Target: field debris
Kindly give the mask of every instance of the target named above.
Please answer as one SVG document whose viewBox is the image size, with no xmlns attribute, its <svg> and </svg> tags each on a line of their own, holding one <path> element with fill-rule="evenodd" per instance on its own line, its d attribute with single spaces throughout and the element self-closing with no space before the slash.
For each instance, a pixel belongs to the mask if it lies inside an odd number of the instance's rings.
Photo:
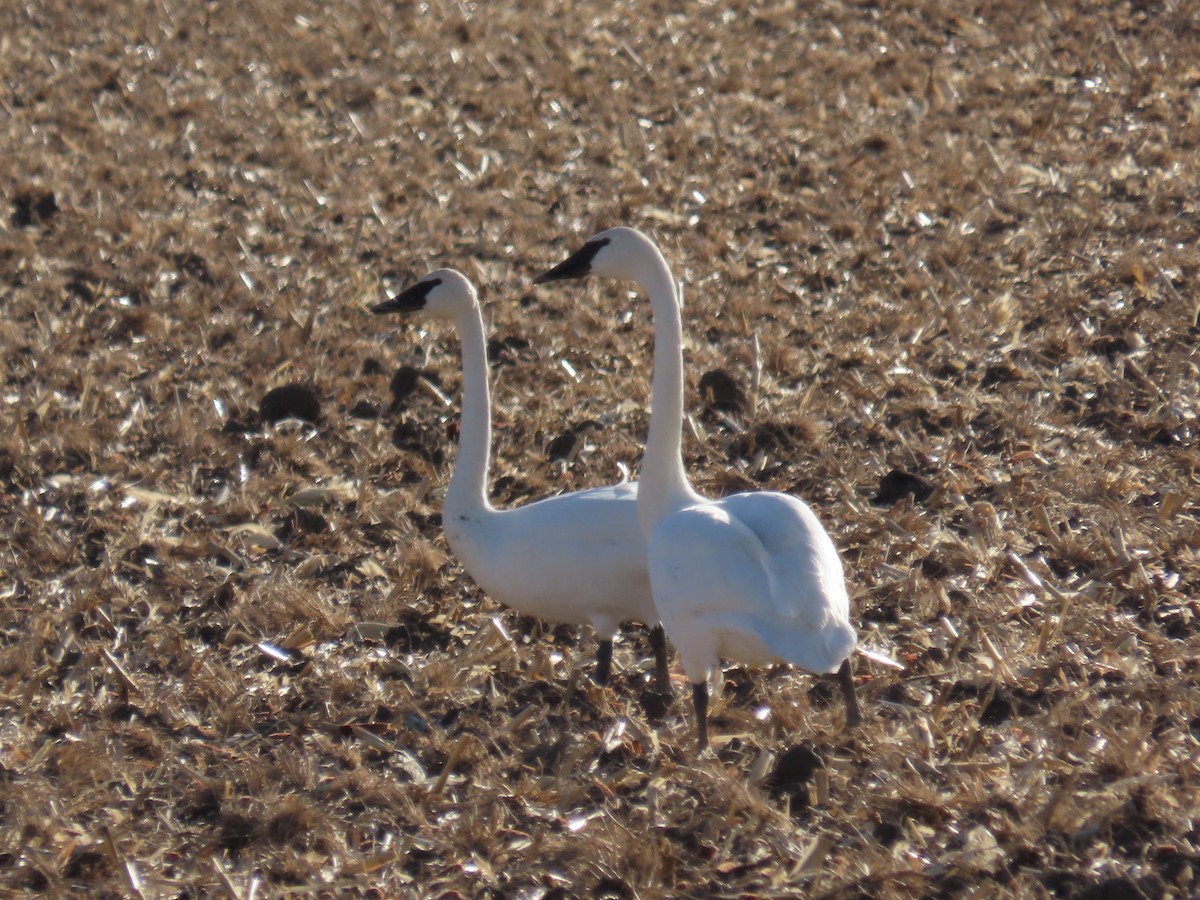
<svg viewBox="0 0 1200 900">
<path fill-rule="evenodd" d="M 261 3 L 110 5 L 51 1 L 0 8 L 4 166 L 0 186 L 0 892 L 139 896 L 914 896 L 1187 897 L 1200 894 L 1200 376 L 1200 105 L 1200 30 L 1187 3 L 893 4 L 739 2 L 688 12 L 673 4 Z M 437 264 L 459 266 L 478 283 L 487 318 L 496 409 L 493 498 L 501 506 L 636 475 L 646 430 L 651 344 L 648 303 L 619 289 L 532 294 L 529 281 L 577 239 L 617 223 L 652 232 L 686 285 L 687 467 L 708 496 L 757 487 L 793 492 L 814 506 L 842 550 L 863 645 L 854 667 L 866 722 L 847 732 L 834 684 L 787 668 L 724 670 L 712 709 L 713 752 L 698 759 L 679 667 L 674 703 L 648 698 L 654 667 L 643 629 L 620 634 L 609 689 L 590 683 L 591 637 L 516 616 L 486 598 L 448 555 L 439 521 L 457 430 L 461 372 L 452 334 L 374 320 L 366 305 Z"/>
</svg>

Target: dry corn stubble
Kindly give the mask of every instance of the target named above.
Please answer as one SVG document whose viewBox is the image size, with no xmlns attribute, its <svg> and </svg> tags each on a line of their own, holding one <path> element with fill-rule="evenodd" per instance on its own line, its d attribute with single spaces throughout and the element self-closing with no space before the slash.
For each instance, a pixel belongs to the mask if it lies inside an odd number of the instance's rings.
<svg viewBox="0 0 1200 900">
<path fill-rule="evenodd" d="M 956 895 L 979 883 L 1002 896 L 1190 895 L 1198 889 L 1197 780 L 1197 322 L 1200 36 L 1185 6 L 988 3 L 966 14 L 923 0 L 896 5 L 745 3 L 681 12 L 667 3 L 542 5 L 234 3 L 221 4 L 9 4 L 0 11 L 4 79 L 0 453 L 0 690 L 0 883 L 8 890 L 94 888 L 150 897 L 189 891 L 562 895 Z M 790 489 L 814 503 L 844 549 L 865 640 L 904 659 L 902 674 L 864 664 L 861 690 L 874 717 L 851 736 L 826 685 L 795 672 L 732 670 L 715 709 L 716 756 L 695 760 L 682 701 L 657 725 L 641 706 L 648 655 L 640 632 L 619 643 L 616 688 L 599 692 L 582 676 L 592 641 L 497 610 L 446 555 L 437 520 L 456 414 L 429 388 L 391 404 L 390 375 L 406 364 L 455 399 L 457 351 L 444 329 L 384 329 L 362 311 L 379 294 L 439 264 L 459 265 L 481 284 L 496 349 L 496 495 L 505 503 L 606 481 L 636 463 L 648 416 L 649 310 L 611 286 L 529 294 L 528 279 L 589 232 L 620 222 L 653 231 L 687 286 L 690 469 L 705 490 Z M 323 413 L 316 423 L 257 423 L 262 396 L 286 384 L 312 384 Z M 720 369 L 754 402 L 705 412 L 700 376 Z M 567 431 L 578 435 L 569 457 L 551 463 L 545 449 Z M 891 472 L 893 485 L 930 487 L 874 502 Z"/>
</svg>

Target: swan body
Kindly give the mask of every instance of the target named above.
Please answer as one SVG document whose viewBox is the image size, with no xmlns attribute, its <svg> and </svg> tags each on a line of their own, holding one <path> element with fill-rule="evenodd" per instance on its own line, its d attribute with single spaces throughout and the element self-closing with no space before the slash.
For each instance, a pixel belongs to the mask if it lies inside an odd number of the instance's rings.
<svg viewBox="0 0 1200 900">
<path fill-rule="evenodd" d="M 652 587 L 670 613 L 661 613 L 680 652 L 682 665 L 693 683 L 704 680 L 715 658 L 722 657 L 753 665 L 789 662 L 816 673 L 834 673 L 857 646 L 855 631 L 849 624 L 848 600 L 841 565 L 832 543 L 809 508 L 786 494 L 737 494 L 720 501 L 697 504 L 669 516 L 652 532 L 649 546 Z M 712 558 L 712 547 L 722 547 L 719 560 Z"/>
<path fill-rule="evenodd" d="M 527 615 L 564 624 L 591 626 L 601 639 L 612 639 L 623 620 L 656 621 L 655 615 L 638 600 L 649 598 L 650 590 L 645 562 L 632 555 L 630 550 L 646 551 L 636 518 L 636 484 L 625 484 L 554 496 L 511 510 L 471 511 L 447 502 L 442 522 L 448 544 L 479 586 L 493 598 Z"/>
<path fill-rule="evenodd" d="M 654 311 L 655 343 L 651 417 L 638 502 L 638 517 L 647 539 L 649 571 L 655 606 L 693 686 L 699 746 L 707 746 L 707 675 L 722 657 L 749 664 L 788 663 L 818 674 L 838 673 L 848 704 L 848 722 L 860 721 L 848 660 L 858 641 L 849 619 L 849 603 L 842 564 L 834 543 L 811 509 L 799 499 L 776 491 L 747 492 L 709 501 L 692 488 L 682 463 L 683 367 L 679 295 L 671 272 L 656 244 L 635 229 L 619 227 L 596 234 L 577 253 L 535 280 L 535 284 L 590 275 L 635 281 L 649 296 Z"/>
<path fill-rule="evenodd" d="M 372 308 L 375 313 L 422 314 L 450 319 L 462 343 L 463 397 L 458 458 L 445 498 L 442 519 L 446 541 L 467 572 L 494 599 L 519 612 L 554 622 L 593 627 L 599 641 L 596 680 L 608 681 L 613 639 L 623 621 L 636 620 L 652 627 L 651 642 L 656 654 L 656 689 L 669 693 L 665 639 L 653 603 L 647 568 L 647 551 L 637 512 L 637 483 L 626 483 L 558 495 L 513 509 L 497 510 L 486 495 L 490 461 L 491 417 L 484 327 L 474 285 L 457 270 L 439 268 L 391 299 Z"/>
</svg>

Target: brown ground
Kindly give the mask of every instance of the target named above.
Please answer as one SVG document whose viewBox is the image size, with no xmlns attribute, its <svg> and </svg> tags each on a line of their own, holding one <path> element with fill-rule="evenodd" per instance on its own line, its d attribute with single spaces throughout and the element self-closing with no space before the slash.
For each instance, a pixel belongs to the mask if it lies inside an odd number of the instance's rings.
<svg viewBox="0 0 1200 900">
<path fill-rule="evenodd" d="M 0 536 L 0 887 L 167 897 L 398 894 L 537 897 L 693 895 L 934 896 L 1185 897 L 1200 891 L 1200 607 L 1197 300 L 1200 278 L 1200 27 L 1194 3 L 941 3 L 525 4 L 519 13 L 470 2 L 47 2 L 0 6 L 3 221 L 0 225 Z M 365 305 L 437 264 L 456 264 L 478 280 L 497 336 L 497 497 L 507 502 L 616 479 L 618 461 L 635 468 L 648 417 L 649 311 L 611 283 L 529 292 L 529 280 L 599 228 L 624 222 L 654 233 L 688 286 L 689 468 L 711 494 L 757 485 L 796 492 L 816 506 L 845 553 L 863 641 L 905 662 L 902 674 L 859 660 L 868 724 L 851 734 L 829 685 L 797 672 L 730 669 L 713 717 L 716 753 L 697 760 L 684 690 L 660 726 L 647 719 L 645 633 L 632 629 L 618 646 L 616 685 L 601 691 L 586 677 L 594 642 L 499 610 L 448 557 L 437 522 L 454 414 L 426 389 L 392 399 L 388 381 L 401 364 L 420 368 L 457 399 L 457 345 L 442 326 L 423 333 L 365 315 Z M 271 387 L 313 382 L 320 423 L 259 427 L 258 404 Z M 717 416 L 697 389 L 702 373 L 721 369 L 750 394 L 756 334 L 761 348 L 759 401 Z M 573 462 L 549 464 L 546 445 L 588 419 L 602 423 Z"/>
</svg>

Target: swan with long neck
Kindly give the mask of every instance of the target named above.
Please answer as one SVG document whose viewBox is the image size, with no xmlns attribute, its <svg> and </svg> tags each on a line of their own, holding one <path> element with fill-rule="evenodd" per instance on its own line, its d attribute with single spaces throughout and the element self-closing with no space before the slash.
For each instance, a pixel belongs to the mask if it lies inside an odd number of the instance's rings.
<svg viewBox="0 0 1200 900">
<path fill-rule="evenodd" d="M 772 491 L 747 492 L 709 501 L 692 488 L 682 461 L 682 423 L 684 411 L 683 339 L 679 297 L 674 278 L 657 245 L 633 228 L 619 227 L 600 232 L 564 262 L 535 279 L 537 284 L 592 275 L 636 282 L 649 297 L 654 317 L 655 340 L 650 424 L 638 498 L 638 518 L 647 539 L 649 571 L 655 606 L 692 685 L 699 748 L 707 746 L 707 675 L 722 657 L 753 665 L 784 661 L 818 674 L 837 673 L 848 705 L 847 722 L 860 722 L 849 660 L 858 640 L 849 620 L 849 604 L 842 564 L 832 540 L 810 508 L 796 497 Z"/>
<path fill-rule="evenodd" d="M 373 307 L 373 313 L 421 314 L 450 319 L 462 346 L 463 390 L 458 456 L 443 506 L 443 528 L 449 546 L 469 574 L 494 599 L 519 612 L 549 621 L 593 627 L 599 643 L 594 677 L 601 685 L 609 680 L 613 641 L 622 621 L 637 620 L 651 627 L 650 640 L 656 656 L 656 691 L 670 692 L 666 640 L 654 608 L 648 576 L 646 542 L 639 526 L 636 482 L 557 495 L 507 511 L 494 508 L 487 497 L 491 439 L 491 414 L 484 326 L 474 285 L 454 269 L 438 269 L 390 299 Z"/>
</svg>

